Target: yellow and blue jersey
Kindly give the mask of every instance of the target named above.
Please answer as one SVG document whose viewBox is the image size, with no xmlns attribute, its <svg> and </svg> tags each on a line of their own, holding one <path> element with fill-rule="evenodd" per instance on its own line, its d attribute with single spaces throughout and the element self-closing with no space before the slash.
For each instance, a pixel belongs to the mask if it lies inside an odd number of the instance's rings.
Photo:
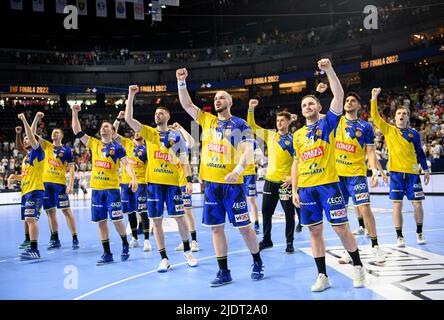
<svg viewBox="0 0 444 320">
<path fill-rule="evenodd" d="M 180 175 L 183 174 L 183 169 L 177 154 L 186 153 L 186 147 L 184 139 L 181 137 L 180 133 L 175 130 L 169 130 L 165 132 L 160 132 L 155 128 L 147 126 L 143 126 L 139 133 L 139 135 L 145 139 L 147 147 L 147 156 L 149 164 L 146 171 L 146 182 L 150 183 L 177 186 L 179 186 Z"/>
<path fill-rule="evenodd" d="M 64 185 L 66 185 L 67 181 L 66 176 L 66 171 L 69 164 L 73 162 L 71 148 L 64 145 L 56 146 L 52 143 L 46 140 L 43 140 L 41 145 L 45 153 L 44 167 L 43 176 L 43 182 L 50 183 L 54 183 Z"/>
<path fill-rule="evenodd" d="M 254 154 L 255 149 L 256 151 L 257 145 L 256 141 L 254 141 L 253 152 L 252 158 L 250 160 L 251 162 L 245 168 L 243 172 L 243 175 L 246 176 L 256 175 L 255 161 Z"/>
<path fill-rule="evenodd" d="M 119 189 L 120 186 L 119 181 L 119 175 L 118 171 L 121 159 L 126 157 L 125 149 L 121 145 L 114 141 L 110 143 L 104 143 L 96 138 L 90 137 L 86 146 L 91 149 L 92 158 L 91 189 L 98 190 Z"/>
<path fill-rule="evenodd" d="M 254 118 L 254 111 L 249 109 L 247 119 L 248 123 L 251 127 L 255 135 L 263 140 L 267 144 L 268 152 L 268 165 L 265 179 L 272 182 L 282 182 L 286 177 L 291 175 L 291 168 L 295 154 L 295 150 L 293 146 L 293 134 L 290 133 L 283 135 L 273 131 L 265 129 L 257 125 Z"/>
<path fill-rule="evenodd" d="M 22 196 L 27 194 L 33 191 L 39 190 L 44 191 L 43 177 L 42 173 L 44 169 L 45 152 L 40 144 L 37 149 L 32 149 L 24 158 L 22 164 L 22 170 L 21 193 Z"/>
<path fill-rule="evenodd" d="M 293 139 L 294 148 L 296 153 L 296 157 L 299 161 L 298 172 L 298 187 L 312 187 L 337 182 L 339 181 L 335 163 L 335 134 L 336 128 L 340 120 L 341 115 L 329 110 L 323 118 L 314 124 L 307 125 L 295 132 Z"/>
<path fill-rule="evenodd" d="M 336 168 L 339 176 L 350 177 L 367 175 L 367 167 L 365 161 L 367 148 L 365 147 L 374 145 L 374 141 L 375 137 L 373 129 L 369 123 L 361 119 L 353 120 L 349 120 L 344 116 L 342 116 L 339 123 L 336 131 L 335 142 Z"/>
<path fill-rule="evenodd" d="M 378 111 L 377 101 L 373 100 L 371 102 L 371 116 L 377 128 L 381 131 L 385 138 L 387 144 L 389 157 L 388 158 L 388 170 L 392 172 L 399 172 L 413 174 L 419 174 L 420 170 L 418 162 L 424 170 L 428 170 L 427 161 L 421 146 L 421 141 L 419 133 L 415 129 L 406 128 L 402 129 L 389 124 L 383 120 Z"/>
<path fill-rule="evenodd" d="M 146 182 L 147 159 L 147 149 L 145 144 L 138 146 L 130 139 L 121 137 L 121 146 L 125 149 L 127 156 L 128 161 L 131 165 L 134 170 L 137 180 L 138 184 L 145 184 Z M 121 184 L 129 184 L 132 180 L 130 175 L 127 172 L 125 168 L 122 168 L 122 173 Z"/>
<path fill-rule="evenodd" d="M 227 120 L 220 120 L 215 116 L 209 113 L 199 110 L 197 122 L 202 126 L 202 145 L 200 171 L 200 179 L 204 181 L 227 184 L 228 182 L 224 180 L 226 175 L 232 172 L 241 159 L 243 153 L 241 144 L 245 142 L 253 143 L 251 129 L 243 119 L 233 116 Z M 241 174 L 236 182 L 229 184 L 243 184 L 243 174 Z"/>
</svg>

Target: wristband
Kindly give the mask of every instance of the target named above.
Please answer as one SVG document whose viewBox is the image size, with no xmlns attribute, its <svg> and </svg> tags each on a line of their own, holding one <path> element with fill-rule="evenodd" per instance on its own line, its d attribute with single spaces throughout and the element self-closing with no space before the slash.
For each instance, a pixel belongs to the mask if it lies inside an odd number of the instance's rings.
<svg viewBox="0 0 444 320">
<path fill-rule="evenodd" d="M 245 169 L 242 165 L 238 164 L 234 169 L 233 171 L 237 173 L 240 176 L 244 170 Z"/>
<path fill-rule="evenodd" d="M 82 131 L 78 132 L 78 134 L 77 132 L 76 137 L 80 139 L 84 136 L 85 136 L 85 133 Z"/>
<path fill-rule="evenodd" d="M 186 81 L 184 80 L 178 80 L 178 89 L 185 89 L 187 88 L 186 83 Z"/>
<path fill-rule="evenodd" d="M 193 180 L 192 176 L 187 176 L 186 179 L 188 183 L 192 183 L 193 181 Z"/>
<path fill-rule="evenodd" d="M 121 119 L 117 118 L 116 120 L 120 122 L 124 121 L 124 119 Z"/>
</svg>

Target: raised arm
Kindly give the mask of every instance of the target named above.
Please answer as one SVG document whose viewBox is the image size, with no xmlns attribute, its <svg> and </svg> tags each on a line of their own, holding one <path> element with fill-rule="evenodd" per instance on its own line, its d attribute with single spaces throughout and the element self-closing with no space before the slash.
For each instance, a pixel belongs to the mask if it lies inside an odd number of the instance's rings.
<svg viewBox="0 0 444 320">
<path fill-rule="evenodd" d="M 22 135 L 21 137 L 22 131 L 22 127 L 19 126 L 15 128 L 16 135 L 15 142 L 17 148 L 20 153 L 25 156 L 27 153 L 26 149 L 23 146 Z"/>
<path fill-rule="evenodd" d="M 115 132 L 113 135 L 113 139 L 117 141 L 120 145 L 121 144 L 122 138 L 118 133 L 119 127 L 121 122 L 125 120 L 125 113 L 124 111 L 120 111 L 116 119 L 113 124 L 114 130 L 115 128 Z"/>
<path fill-rule="evenodd" d="M 186 145 L 186 146 L 188 149 L 192 149 L 195 143 L 195 142 L 194 138 L 178 123 L 176 122 L 170 127 L 173 129 L 179 131 L 185 141 Z"/>
<path fill-rule="evenodd" d="M 35 134 L 37 133 L 37 127 L 39 123 L 44 117 L 44 113 L 42 112 L 37 112 L 31 125 L 32 132 Z"/>
<path fill-rule="evenodd" d="M 136 95 L 139 91 L 139 87 L 136 85 L 130 85 L 129 90 L 127 104 L 125 109 L 125 113 L 124 118 L 126 122 L 135 132 L 139 132 L 142 128 L 142 124 L 138 121 L 134 119 L 133 115 L 133 111 L 134 107 L 133 108 L 135 94 Z"/>
<path fill-rule="evenodd" d="M 187 69 L 183 68 L 182 69 L 178 69 L 176 72 L 176 76 L 178 81 L 178 89 L 179 99 L 182 106 L 187 113 L 195 120 L 197 121 L 199 108 L 195 105 L 194 105 L 188 92 L 186 86 L 186 79 L 188 75 Z"/>
<path fill-rule="evenodd" d="M 90 138 L 89 136 L 84 133 L 83 134 L 78 116 L 78 114 L 81 110 L 81 106 L 79 105 L 76 105 L 72 106 L 72 126 L 73 132 L 81 141 L 84 145 L 87 145 Z"/>
<path fill-rule="evenodd" d="M 318 65 L 319 69 L 325 72 L 328 78 L 329 83 L 331 90 L 333 94 L 333 98 L 331 102 L 330 108 L 334 113 L 339 114 L 343 113 L 343 108 L 344 92 L 341 84 L 335 72 L 329 59 L 322 59 L 318 61 Z"/>
<path fill-rule="evenodd" d="M 253 99 L 249 100 L 249 106 L 247 116 L 247 122 L 249 126 L 250 126 L 254 134 L 260 138 L 266 143 L 268 143 L 269 130 L 263 128 L 256 124 L 255 119 L 254 113 L 255 109 L 259 104 L 259 101 L 256 99 Z"/>
<path fill-rule="evenodd" d="M 390 126 L 381 116 L 378 110 L 377 99 L 381 91 L 381 88 L 374 88 L 372 89 L 371 108 L 371 116 L 377 128 L 385 135 L 389 132 L 390 128 Z"/>
<path fill-rule="evenodd" d="M 18 118 L 22 121 L 24 126 L 25 132 L 28 138 L 31 145 L 31 146 L 34 150 L 38 148 L 39 146 L 40 145 L 32 131 L 31 127 L 30 127 L 25 115 L 23 114 L 25 113 L 22 113 L 18 115 Z"/>
</svg>

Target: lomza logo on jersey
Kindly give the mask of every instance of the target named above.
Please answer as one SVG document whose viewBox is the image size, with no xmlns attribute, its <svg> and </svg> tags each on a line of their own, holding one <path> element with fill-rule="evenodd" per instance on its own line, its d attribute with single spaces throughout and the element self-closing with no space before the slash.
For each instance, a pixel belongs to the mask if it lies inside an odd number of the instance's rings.
<svg viewBox="0 0 444 320">
<path fill-rule="evenodd" d="M 129 163 L 134 166 L 137 166 L 138 165 L 138 161 L 135 160 L 130 158 L 127 158 Z"/>
<path fill-rule="evenodd" d="M 220 153 L 225 154 L 226 152 L 226 146 L 217 144 L 209 143 L 208 146 L 208 150 L 216 153 Z"/>
<path fill-rule="evenodd" d="M 60 167 L 59 161 L 58 163 L 56 160 L 50 158 L 49 160 L 48 158 L 48 163 L 53 166 L 58 167 Z"/>
<path fill-rule="evenodd" d="M 99 160 L 95 160 L 94 164 L 95 166 L 96 167 L 106 169 L 111 169 L 111 162 Z"/>
<path fill-rule="evenodd" d="M 324 150 L 323 146 L 321 146 L 305 151 L 301 154 L 301 158 L 305 161 L 313 158 L 322 157 L 324 154 Z"/>
<path fill-rule="evenodd" d="M 171 154 L 167 153 L 164 153 L 159 151 L 155 151 L 154 156 L 155 159 L 162 159 L 168 162 L 170 162 L 172 161 L 172 157 Z"/>
<path fill-rule="evenodd" d="M 356 146 L 354 145 L 345 143 L 340 141 L 336 141 L 336 149 L 345 151 L 351 153 L 356 153 Z"/>
</svg>

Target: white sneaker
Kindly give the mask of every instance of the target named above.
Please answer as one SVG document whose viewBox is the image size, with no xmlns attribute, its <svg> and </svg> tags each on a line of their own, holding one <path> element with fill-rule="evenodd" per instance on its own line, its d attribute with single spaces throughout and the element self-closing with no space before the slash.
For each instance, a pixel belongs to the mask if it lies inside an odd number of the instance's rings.
<svg viewBox="0 0 444 320">
<path fill-rule="evenodd" d="M 365 228 L 364 231 L 365 236 L 369 238 L 371 237 L 368 231 L 369 230 Z"/>
<path fill-rule="evenodd" d="M 374 246 L 372 249 L 372 251 L 375 257 L 375 262 L 378 263 L 384 263 L 386 260 L 385 254 L 379 246 Z"/>
<path fill-rule="evenodd" d="M 171 266 L 168 260 L 169 259 L 162 259 L 158 267 L 157 271 L 161 273 L 167 272 L 167 271 L 171 269 Z"/>
<path fill-rule="evenodd" d="M 365 270 L 363 266 L 355 266 L 355 277 L 353 281 L 353 284 L 355 288 L 360 288 L 364 287 L 365 283 Z"/>
<path fill-rule="evenodd" d="M 200 247 L 197 241 L 196 240 L 192 240 L 191 245 L 191 250 L 192 252 L 196 252 L 200 251 Z"/>
<path fill-rule="evenodd" d="M 341 264 L 348 264 L 352 263 L 352 260 L 348 252 L 347 251 L 343 251 L 342 257 L 338 260 L 338 263 Z"/>
<path fill-rule="evenodd" d="M 364 234 L 364 228 L 360 226 L 359 225 L 358 230 L 357 228 L 354 232 L 353 230 L 353 235 L 360 235 Z"/>
<path fill-rule="evenodd" d="M 129 244 L 130 249 L 131 248 L 135 248 L 139 246 L 139 244 L 138 239 L 132 238 Z"/>
<path fill-rule="evenodd" d="M 422 233 L 418 233 L 420 234 L 417 234 L 417 243 L 421 245 L 426 244 L 426 240 L 424 238 Z"/>
<path fill-rule="evenodd" d="M 175 249 L 175 251 L 183 251 L 184 249 L 183 242 L 181 242 Z"/>
<path fill-rule="evenodd" d="M 405 246 L 405 241 L 403 237 L 398 237 L 397 240 L 396 246 L 402 248 L 406 247 Z"/>
<path fill-rule="evenodd" d="M 316 282 L 315 283 L 311 288 L 312 292 L 320 292 L 325 290 L 331 287 L 331 284 L 328 278 L 325 274 L 320 273 L 317 278 Z"/>
<path fill-rule="evenodd" d="M 149 239 L 145 239 L 147 240 L 144 240 L 144 247 L 143 249 L 145 252 L 153 250 L 152 249 L 152 247 Z"/>
<path fill-rule="evenodd" d="M 184 258 L 185 258 L 187 262 L 190 267 L 196 267 L 198 264 L 198 262 L 196 258 L 192 255 L 191 251 L 184 252 Z"/>
</svg>

